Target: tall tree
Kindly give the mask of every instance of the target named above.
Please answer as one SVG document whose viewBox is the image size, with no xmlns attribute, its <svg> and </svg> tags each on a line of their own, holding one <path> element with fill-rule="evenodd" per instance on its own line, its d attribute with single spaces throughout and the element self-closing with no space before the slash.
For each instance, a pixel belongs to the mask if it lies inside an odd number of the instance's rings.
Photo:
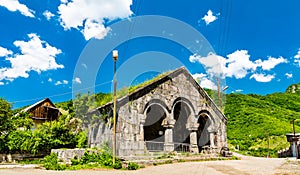
<svg viewBox="0 0 300 175">
<path fill-rule="evenodd" d="M 6 101 L 5 100 L 0 98 L 0 150 L 1 152 L 5 152 L 8 151 L 8 148 L 6 144 L 8 137 L 9 132 L 13 130 L 13 125 L 11 121 L 12 115 L 11 104 Z"/>
</svg>

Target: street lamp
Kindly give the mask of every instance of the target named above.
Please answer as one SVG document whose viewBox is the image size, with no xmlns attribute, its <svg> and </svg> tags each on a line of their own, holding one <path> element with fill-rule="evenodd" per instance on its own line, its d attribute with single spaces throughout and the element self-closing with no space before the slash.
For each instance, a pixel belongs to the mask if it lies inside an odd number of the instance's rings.
<svg viewBox="0 0 300 175">
<path fill-rule="evenodd" d="M 116 89 L 117 85 L 116 78 L 116 63 L 118 59 L 118 52 L 117 50 L 113 50 L 112 55 L 113 53 L 114 67 L 114 80 L 113 78 L 114 86 L 114 91 L 113 93 L 114 97 L 114 101 L 113 105 L 114 103 L 113 114 L 113 165 L 115 165 L 116 149 L 116 108 L 117 110 L 116 104 L 117 106 L 116 101 Z"/>
</svg>

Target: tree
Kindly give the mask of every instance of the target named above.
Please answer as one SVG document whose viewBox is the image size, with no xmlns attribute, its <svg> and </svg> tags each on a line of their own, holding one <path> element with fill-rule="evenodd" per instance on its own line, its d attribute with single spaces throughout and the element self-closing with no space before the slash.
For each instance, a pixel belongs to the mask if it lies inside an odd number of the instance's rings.
<svg viewBox="0 0 300 175">
<path fill-rule="evenodd" d="M 8 138 L 8 134 L 13 130 L 13 125 L 11 121 L 12 115 L 11 106 L 8 102 L 1 98 L 0 99 L 0 151 L 3 152 L 7 152 L 8 150 L 8 148 L 6 144 Z"/>
</svg>

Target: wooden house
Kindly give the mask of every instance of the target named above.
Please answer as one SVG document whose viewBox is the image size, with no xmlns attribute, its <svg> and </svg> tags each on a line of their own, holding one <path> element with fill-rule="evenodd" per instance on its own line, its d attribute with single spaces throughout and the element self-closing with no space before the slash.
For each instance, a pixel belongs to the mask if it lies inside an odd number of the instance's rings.
<svg viewBox="0 0 300 175">
<path fill-rule="evenodd" d="M 27 112 L 30 114 L 30 118 L 33 120 L 34 124 L 34 128 L 38 127 L 36 126 L 43 123 L 47 121 L 50 121 L 57 120 L 61 113 L 58 108 L 55 107 L 55 106 L 49 98 L 46 98 L 30 106 L 29 106 L 22 110 L 22 112 Z"/>
</svg>

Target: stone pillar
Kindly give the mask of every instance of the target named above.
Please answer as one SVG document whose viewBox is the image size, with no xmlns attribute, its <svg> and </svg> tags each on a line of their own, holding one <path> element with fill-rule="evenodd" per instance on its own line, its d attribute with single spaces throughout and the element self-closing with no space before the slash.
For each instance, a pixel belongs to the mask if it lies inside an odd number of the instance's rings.
<svg viewBox="0 0 300 175">
<path fill-rule="evenodd" d="M 209 131 L 210 145 L 211 148 L 215 148 L 215 142 L 214 144 L 215 140 L 215 132 L 213 131 Z"/>
<path fill-rule="evenodd" d="M 140 123 L 139 130 L 140 128 L 139 132 L 140 130 L 139 135 L 139 140 L 137 141 L 144 141 L 144 128 L 143 128 L 145 123 L 145 119 L 140 119 Z"/>
<path fill-rule="evenodd" d="M 169 152 L 175 151 L 174 150 L 173 136 L 173 132 L 172 128 L 166 128 L 165 133 L 164 149 L 164 151 Z"/>
<path fill-rule="evenodd" d="M 163 120 L 162 125 L 162 126 L 166 128 L 165 133 L 164 147 L 164 151 L 169 152 L 170 152 L 174 151 L 173 134 L 173 128 L 175 124 L 176 121 L 173 119 L 169 117 L 167 117 L 167 118 Z"/>
<path fill-rule="evenodd" d="M 195 153 L 199 153 L 198 143 L 197 136 L 197 132 L 199 125 L 199 123 L 188 123 L 186 126 L 187 128 L 190 132 L 190 152 Z"/>
</svg>

